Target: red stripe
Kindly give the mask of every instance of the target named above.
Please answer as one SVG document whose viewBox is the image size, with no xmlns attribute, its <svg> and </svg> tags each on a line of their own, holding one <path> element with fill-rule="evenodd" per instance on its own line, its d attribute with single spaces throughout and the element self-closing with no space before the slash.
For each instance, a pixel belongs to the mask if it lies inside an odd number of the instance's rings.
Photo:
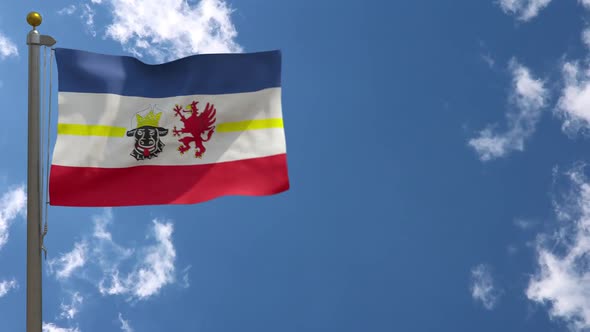
<svg viewBox="0 0 590 332">
<path fill-rule="evenodd" d="M 180 166 L 140 166 L 125 168 L 104 168 L 76 167 L 52 165 L 51 170 L 49 188 L 51 206 L 77 206 L 94 207 L 175 204 L 193 204 L 228 195 L 259 196 L 276 194 L 289 189 L 286 153 L 274 156 L 202 165 Z"/>
</svg>

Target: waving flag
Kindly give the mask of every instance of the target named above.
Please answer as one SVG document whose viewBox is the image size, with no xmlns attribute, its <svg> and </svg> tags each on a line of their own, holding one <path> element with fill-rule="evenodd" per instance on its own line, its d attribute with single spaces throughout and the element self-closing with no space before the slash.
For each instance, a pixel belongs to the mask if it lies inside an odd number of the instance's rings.
<svg viewBox="0 0 590 332">
<path fill-rule="evenodd" d="M 57 48 L 56 52 L 59 80 L 59 105 L 58 134 L 53 156 L 49 184 L 50 204 L 62 206 L 118 206 L 198 203 L 226 195 L 256 196 L 277 194 L 289 188 L 286 155 L 286 146 L 281 107 L 281 56 L 279 51 L 242 54 L 224 54 L 196 55 L 160 65 L 148 65 L 132 57 L 104 55 L 76 50 Z"/>
</svg>

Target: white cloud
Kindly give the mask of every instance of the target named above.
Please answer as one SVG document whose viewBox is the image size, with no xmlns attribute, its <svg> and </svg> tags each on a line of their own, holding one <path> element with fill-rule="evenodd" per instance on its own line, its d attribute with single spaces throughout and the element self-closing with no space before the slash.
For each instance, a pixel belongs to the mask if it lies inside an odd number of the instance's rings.
<svg viewBox="0 0 590 332">
<path fill-rule="evenodd" d="M 119 270 L 115 268 L 110 274 L 99 283 L 99 290 L 103 295 L 107 295 L 129 294 L 133 297 L 139 299 L 145 299 L 158 294 L 161 288 L 175 281 L 175 268 L 174 264 L 176 252 L 172 242 L 172 238 L 173 227 L 171 223 L 164 223 L 154 220 L 154 226 L 153 230 L 156 241 L 154 245 L 148 247 L 141 253 L 143 258 L 139 263 L 126 277 L 120 278 L 120 274 Z"/>
<path fill-rule="evenodd" d="M 72 295 L 70 304 L 67 304 L 61 303 L 60 307 L 61 311 L 60 317 L 63 318 L 70 320 L 74 319 L 76 315 L 80 310 L 81 306 L 83 302 L 83 297 L 78 293 L 80 292 L 76 292 L 72 294 Z"/>
<path fill-rule="evenodd" d="M 523 152 L 525 140 L 529 138 L 534 132 L 542 110 L 546 103 L 548 96 L 548 92 L 544 85 L 544 81 L 532 77 L 529 70 L 512 59 L 510 66 L 513 75 L 512 90 L 509 100 L 512 105 L 516 107 L 517 112 L 508 113 L 508 130 L 503 133 L 495 133 L 492 125 L 479 132 L 479 137 L 469 140 L 468 144 L 475 149 L 482 161 L 487 161 L 505 156 L 510 152 L 515 150 Z"/>
<path fill-rule="evenodd" d="M 80 8 L 82 12 L 80 18 L 82 19 L 86 26 L 88 32 L 94 37 L 95 37 L 97 33 L 96 32 L 94 22 L 95 11 L 94 10 L 89 4 L 83 4 Z"/>
<path fill-rule="evenodd" d="M 135 290 L 135 295 L 141 298 L 147 297 L 157 293 L 161 287 L 174 281 L 174 262 L 176 254 L 171 238 L 173 230 L 172 223 L 161 223 L 154 220 L 154 230 L 157 244 L 148 249 L 146 257 L 142 265 L 137 272 L 137 282 Z"/>
<path fill-rule="evenodd" d="M 132 332 L 134 331 L 130 325 L 128 320 L 123 319 L 122 315 L 120 312 L 118 315 L 119 321 L 121 324 L 121 330 L 124 332 Z"/>
<path fill-rule="evenodd" d="M 7 243 L 9 236 L 9 228 L 13 220 L 20 214 L 24 214 L 26 211 L 26 194 L 22 185 L 5 193 L 0 199 L 0 250 Z"/>
<path fill-rule="evenodd" d="M 92 0 L 95 5 L 107 6 L 112 16 L 112 23 L 106 27 L 106 36 L 120 43 L 129 52 L 136 56 L 151 55 L 158 61 L 170 60 L 198 53 L 218 53 L 241 52 L 242 48 L 235 42 L 237 32 L 230 18 L 232 10 L 224 0 L 201 0 L 195 6 L 184 0 Z"/>
<path fill-rule="evenodd" d="M 86 31 L 94 37 L 97 35 L 94 16 L 95 18 L 96 13 L 94 9 L 90 4 L 86 3 L 81 3 L 78 7 L 75 5 L 71 5 L 63 8 L 56 12 L 60 15 L 73 15 L 79 12 L 79 17 L 86 27 Z M 100 4 L 100 2 L 92 1 L 91 3 Z"/>
<path fill-rule="evenodd" d="M 540 236 L 537 245 L 537 257 L 539 269 L 530 279 L 526 292 L 527 297 L 533 301 L 549 305 L 549 313 L 552 318 L 564 320 L 573 331 L 578 331 L 590 329 L 590 272 L 589 268 L 590 260 L 590 185 L 583 172 L 583 167 L 578 167 L 567 173 L 572 187 L 570 192 L 565 195 L 564 201 L 560 203 L 559 210 L 555 212 L 561 217 L 561 226 L 552 236 Z"/>
<path fill-rule="evenodd" d="M 0 34 L 0 60 L 2 60 L 8 57 L 14 56 L 18 56 L 18 49 L 15 43 L 11 41 L 8 37 L 1 33 Z"/>
<path fill-rule="evenodd" d="M 500 292 L 495 287 L 490 267 L 483 264 L 479 264 L 471 270 L 471 294 L 474 299 L 482 303 L 482 304 L 486 309 L 490 310 L 494 308 L 498 301 Z"/>
<path fill-rule="evenodd" d="M 548 6 L 551 0 L 499 0 L 499 4 L 502 9 L 505 13 L 513 15 L 517 15 L 520 20 L 524 21 L 528 21 L 533 18 L 536 17 L 541 10 Z"/>
<path fill-rule="evenodd" d="M 564 80 L 564 86 L 557 104 L 557 112 L 563 119 L 562 129 L 567 133 L 574 134 L 579 131 L 587 131 L 590 127 L 590 68 L 583 70 L 578 62 L 566 62 L 562 68 Z"/>
<path fill-rule="evenodd" d="M 76 6 L 72 4 L 73 5 L 68 6 L 63 8 L 57 12 L 60 15 L 71 15 L 75 13 L 77 8 L 76 7 Z"/>
<path fill-rule="evenodd" d="M 533 220 L 520 218 L 518 218 L 514 220 L 514 225 L 521 229 L 526 230 L 533 228 L 538 222 Z"/>
<path fill-rule="evenodd" d="M 528 69 L 512 60 L 511 66 L 513 70 L 515 93 L 513 97 L 517 106 L 521 109 L 530 110 L 538 109 L 544 106 L 546 101 L 547 93 L 542 80 L 532 78 Z"/>
<path fill-rule="evenodd" d="M 84 242 L 76 242 L 73 250 L 57 258 L 49 260 L 48 263 L 49 269 L 51 273 L 55 272 L 57 279 L 66 279 L 70 277 L 75 270 L 81 268 L 86 264 L 87 256 L 87 244 Z"/>
<path fill-rule="evenodd" d="M 107 241 L 112 242 L 112 237 L 111 233 L 107 231 L 107 227 L 112 221 L 113 217 L 112 213 L 112 209 L 108 208 L 104 210 L 104 215 L 98 215 L 93 217 L 94 223 L 94 229 L 93 236 L 98 239 Z"/>
<path fill-rule="evenodd" d="M 508 245 L 506 249 L 508 254 L 510 255 L 514 255 L 515 254 L 519 251 L 518 247 L 517 247 L 513 245 Z"/>
<path fill-rule="evenodd" d="M 113 272 L 121 262 L 129 258 L 134 253 L 133 249 L 122 247 L 112 240 L 112 234 L 108 231 L 107 227 L 112 223 L 113 219 L 112 209 L 107 208 L 102 215 L 97 215 L 93 216 L 94 226 L 92 237 L 90 241 L 92 248 L 92 255 L 98 264 L 101 270 L 108 274 Z"/>
<path fill-rule="evenodd" d="M 113 221 L 112 209 L 105 209 L 103 214 L 93 216 L 94 226 L 92 236 L 88 237 L 77 243 L 72 251 L 56 259 L 50 261 L 49 265 L 51 273 L 55 272 L 57 279 L 64 280 L 71 276 L 75 270 L 84 267 L 80 273 L 76 274 L 97 286 L 99 292 L 103 295 L 124 295 L 129 296 L 129 300 L 144 300 L 159 293 L 164 286 L 176 282 L 175 265 L 176 251 L 172 242 L 173 224 L 169 222 L 153 220 L 151 233 L 154 243 L 150 245 L 137 247 L 133 249 L 126 248 L 116 243 L 108 227 Z M 187 279 L 188 269 L 185 269 L 183 278 Z M 95 277 L 98 270 L 99 277 Z"/>
<path fill-rule="evenodd" d="M 18 288 L 18 284 L 16 280 L 12 279 L 14 280 L 9 280 L 1 281 L 0 284 L 0 298 L 8 294 L 8 292 L 14 289 Z"/>
<path fill-rule="evenodd" d="M 563 119 L 562 130 L 569 135 L 574 135 L 580 132 L 587 132 L 590 128 L 590 67 L 587 63 L 583 65 L 576 61 L 570 61 L 563 64 L 562 69 L 564 84 L 561 94 L 556 107 L 556 111 Z M 590 49 L 590 27 L 586 27 L 582 32 L 581 39 L 587 48 Z M 590 9 L 590 0 L 579 0 L 578 2 L 588 9 Z"/>
<path fill-rule="evenodd" d="M 490 68 L 494 68 L 494 66 L 496 62 L 492 56 L 488 54 L 483 54 L 482 53 L 481 58 Z"/>
<path fill-rule="evenodd" d="M 54 325 L 56 324 L 50 323 L 46 323 L 44 322 L 42 326 L 42 328 L 43 332 L 80 332 L 80 331 L 77 327 L 75 328 L 65 328 Z"/>
<path fill-rule="evenodd" d="M 181 286 L 185 288 L 186 288 L 190 287 L 189 276 L 189 270 L 190 270 L 192 266 L 190 265 L 187 266 L 187 267 L 183 269 L 182 274 L 182 282 Z"/>
<path fill-rule="evenodd" d="M 110 273 L 119 262 L 130 257 L 134 250 L 124 248 L 116 244 L 112 239 L 112 235 L 107 229 L 113 218 L 112 209 L 106 207 L 102 215 L 93 215 L 94 228 L 91 239 L 84 239 L 74 244 L 74 248 L 69 252 L 48 261 L 48 265 L 50 273 L 54 273 L 58 279 L 67 279 L 77 270 L 91 264 L 96 264 L 106 273 Z"/>
<path fill-rule="evenodd" d="M 469 145 L 473 147 L 479 155 L 480 159 L 483 161 L 487 161 L 504 156 L 511 150 L 512 142 L 510 138 L 510 131 L 503 136 L 494 133 L 491 127 L 480 131 L 479 137 L 470 140 Z M 522 144 L 517 144 L 516 147 L 522 147 Z"/>
<path fill-rule="evenodd" d="M 589 48 L 590 48 L 590 28 L 587 28 L 583 30 L 582 35 L 582 40 L 586 47 Z"/>
</svg>

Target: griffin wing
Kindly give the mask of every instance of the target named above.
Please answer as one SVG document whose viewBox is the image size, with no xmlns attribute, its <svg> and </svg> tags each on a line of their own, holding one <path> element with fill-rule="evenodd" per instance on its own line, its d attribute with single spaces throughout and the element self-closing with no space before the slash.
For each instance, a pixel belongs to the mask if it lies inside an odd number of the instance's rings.
<svg viewBox="0 0 590 332">
<path fill-rule="evenodd" d="M 208 102 L 204 110 L 200 117 L 202 117 L 203 121 L 203 128 L 206 130 L 212 128 L 212 127 L 216 120 L 215 115 L 216 117 L 216 110 L 213 104 L 209 104 Z"/>
</svg>

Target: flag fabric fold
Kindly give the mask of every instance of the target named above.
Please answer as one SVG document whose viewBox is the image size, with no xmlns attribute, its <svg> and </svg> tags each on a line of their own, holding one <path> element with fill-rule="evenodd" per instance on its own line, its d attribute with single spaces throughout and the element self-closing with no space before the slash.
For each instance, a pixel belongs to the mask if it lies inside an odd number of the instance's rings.
<svg viewBox="0 0 590 332">
<path fill-rule="evenodd" d="M 228 195 L 258 196 L 278 194 L 289 189 L 285 138 L 281 102 L 281 55 L 279 51 L 236 54 L 216 54 L 196 55 L 163 64 L 148 65 L 133 57 L 106 55 L 77 50 L 58 48 L 56 52 L 59 89 L 59 111 L 57 133 L 49 181 L 50 204 L 57 206 L 83 206 L 90 207 L 177 204 L 193 204 Z"/>
</svg>

